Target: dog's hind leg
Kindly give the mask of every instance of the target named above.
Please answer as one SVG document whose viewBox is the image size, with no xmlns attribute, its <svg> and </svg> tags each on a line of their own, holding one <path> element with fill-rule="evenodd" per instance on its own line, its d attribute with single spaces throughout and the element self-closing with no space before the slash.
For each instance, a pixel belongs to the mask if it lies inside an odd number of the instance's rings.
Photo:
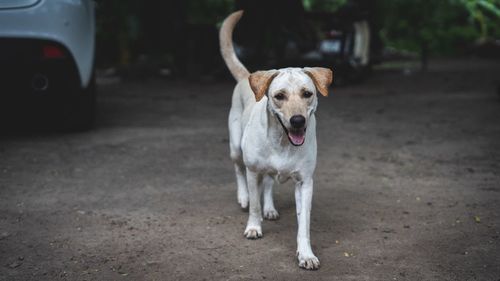
<svg viewBox="0 0 500 281">
<path fill-rule="evenodd" d="M 249 199 L 248 190 L 246 180 L 246 168 L 244 164 L 242 163 L 235 162 L 234 167 L 235 167 L 235 171 L 237 183 L 237 198 L 239 205 L 240 203 L 241 208 L 245 209 L 248 207 Z"/>
<path fill-rule="evenodd" d="M 242 135 L 241 122 L 241 114 L 243 105 L 237 96 L 233 96 L 232 107 L 229 114 L 228 122 L 229 132 L 229 136 L 230 156 L 233 161 L 234 165 L 237 183 L 237 198 L 238 202 L 243 209 L 247 209 L 249 202 L 248 191 L 246 179 L 246 168 L 243 162 L 241 147 L 241 139 Z"/>
<path fill-rule="evenodd" d="M 277 210 L 275 208 L 273 198 L 273 188 L 274 180 L 271 176 L 267 175 L 265 175 L 263 181 L 263 186 L 264 190 L 263 193 L 263 203 L 264 201 L 263 208 L 264 218 L 270 220 L 275 220 L 279 219 L 279 214 Z"/>
</svg>

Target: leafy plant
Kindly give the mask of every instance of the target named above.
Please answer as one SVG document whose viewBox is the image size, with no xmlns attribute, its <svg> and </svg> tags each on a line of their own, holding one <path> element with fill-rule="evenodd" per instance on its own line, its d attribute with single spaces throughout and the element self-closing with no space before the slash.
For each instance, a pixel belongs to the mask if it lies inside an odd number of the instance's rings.
<svg viewBox="0 0 500 281">
<path fill-rule="evenodd" d="M 475 23 L 479 24 L 480 34 L 479 41 L 482 42 L 486 41 L 490 36 L 490 30 L 496 31 L 497 33 L 492 35 L 499 36 L 499 31 L 500 23 L 499 25 L 500 17 L 500 0 L 455 0 L 462 4 L 466 9 L 470 16 L 470 20 Z"/>
<path fill-rule="evenodd" d="M 326 11 L 333 12 L 337 10 L 342 6 L 346 4 L 348 0 L 303 0 L 303 2 L 305 9 L 309 10 L 322 11 Z"/>
</svg>

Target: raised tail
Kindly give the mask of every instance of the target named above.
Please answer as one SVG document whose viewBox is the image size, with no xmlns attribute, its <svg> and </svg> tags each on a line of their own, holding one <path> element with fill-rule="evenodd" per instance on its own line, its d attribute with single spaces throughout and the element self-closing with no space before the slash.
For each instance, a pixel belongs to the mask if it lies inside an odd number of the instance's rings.
<svg viewBox="0 0 500 281">
<path fill-rule="evenodd" d="M 235 26 L 240 19 L 243 14 L 243 10 L 240 10 L 229 15 L 224 21 L 221 28 L 219 33 L 220 45 L 220 50 L 223 58 L 227 66 L 234 78 L 238 81 L 245 79 L 250 75 L 249 71 L 246 68 L 240 61 L 237 57 L 235 53 L 232 38 L 233 31 Z"/>
</svg>

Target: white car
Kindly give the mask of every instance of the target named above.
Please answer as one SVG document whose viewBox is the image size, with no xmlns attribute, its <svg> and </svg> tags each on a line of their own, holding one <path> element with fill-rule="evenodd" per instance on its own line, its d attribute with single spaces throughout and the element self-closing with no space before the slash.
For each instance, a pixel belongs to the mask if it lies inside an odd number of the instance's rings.
<svg viewBox="0 0 500 281">
<path fill-rule="evenodd" d="M 57 122 L 67 127 L 83 129 L 92 126 L 95 114 L 96 98 L 94 70 L 95 38 L 95 17 L 94 2 L 90 0 L 0 0 L 0 80 L 2 89 L 8 89 L 0 95 L 4 102 L 0 102 L 1 112 L 18 121 L 37 121 L 41 119 Z"/>
</svg>

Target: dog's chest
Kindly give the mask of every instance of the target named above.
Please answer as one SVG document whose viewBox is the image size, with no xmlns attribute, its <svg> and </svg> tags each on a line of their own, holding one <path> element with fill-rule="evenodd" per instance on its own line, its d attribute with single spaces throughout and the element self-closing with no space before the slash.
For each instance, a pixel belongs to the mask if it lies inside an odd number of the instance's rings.
<svg viewBox="0 0 500 281">
<path fill-rule="evenodd" d="M 303 158 L 299 160 L 299 157 L 295 157 L 293 156 L 284 158 L 274 155 L 270 155 L 269 159 L 268 173 L 274 177 L 279 183 L 283 183 L 291 179 L 295 181 L 301 181 L 301 175 L 300 171 L 302 170 L 303 164 Z"/>
<path fill-rule="evenodd" d="M 246 155 L 245 160 L 247 166 L 251 167 L 255 170 L 263 172 L 275 176 L 278 181 L 285 181 L 291 177 L 295 177 L 295 174 L 303 168 L 304 163 L 308 158 L 297 150 L 292 151 L 290 150 L 274 150 L 264 146 L 259 149 L 254 150 Z"/>
</svg>

